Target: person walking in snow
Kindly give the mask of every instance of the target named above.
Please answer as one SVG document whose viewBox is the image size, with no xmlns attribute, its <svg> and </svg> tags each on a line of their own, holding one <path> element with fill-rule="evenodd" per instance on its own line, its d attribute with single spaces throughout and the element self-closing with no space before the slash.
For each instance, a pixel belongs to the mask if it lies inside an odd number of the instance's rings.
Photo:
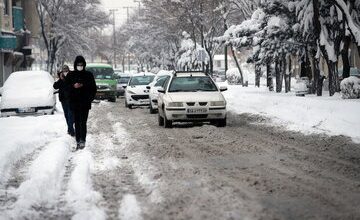
<svg viewBox="0 0 360 220">
<path fill-rule="evenodd" d="M 69 73 L 69 67 L 66 65 L 64 65 L 61 72 L 57 73 L 59 78 L 53 85 L 54 89 L 58 89 L 59 91 L 59 99 L 62 105 L 63 110 L 67 125 L 67 133 L 72 136 L 75 136 L 74 125 L 74 121 L 71 109 L 70 108 L 70 100 L 69 96 L 70 92 L 70 87 L 66 84 L 65 80 Z"/>
<path fill-rule="evenodd" d="M 83 56 L 77 56 L 74 63 L 74 71 L 69 74 L 66 78 L 66 82 L 70 87 L 70 107 L 73 113 L 75 124 L 75 133 L 77 145 L 76 150 L 85 148 L 87 129 L 87 122 L 89 111 L 91 108 L 91 104 L 94 99 L 97 90 L 95 80 L 93 74 L 85 69 L 86 67 L 86 62 Z"/>
</svg>

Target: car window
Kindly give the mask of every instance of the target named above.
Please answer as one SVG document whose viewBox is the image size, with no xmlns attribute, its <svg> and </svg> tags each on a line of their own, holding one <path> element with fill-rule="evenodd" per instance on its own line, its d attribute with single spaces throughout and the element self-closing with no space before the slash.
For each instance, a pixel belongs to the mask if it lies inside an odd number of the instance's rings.
<svg viewBox="0 0 360 220">
<path fill-rule="evenodd" d="M 118 82 L 120 84 L 127 84 L 129 82 L 130 78 L 131 77 L 119 77 Z"/>
<path fill-rule="evenodd" d="M 218 91 L 218 90 L 216 86 L 213 82 L 210 77 L 206 76 L 207 77 L 192 77 L 188 76 L 190 77 L 174 77 L 171 83 L 169 88 L 169 92 L 182 92 L 203 91 Z"/>
<path fill-rule="evenodd" d="M 114 79 L 114 72 L 112 68 L 96 67 L 88 67 L 90 68 L 86 68 L 86 70 L 92 73 L 93 73 L 95 79 Z"/>
<path fill-rule="evenodd" d="M 161 77 L 157 80 L 157 81 L 154 86 L 157 87 L 163 87 L 165 83 L 170 77 L 171 76 L 163 76 Z"/>
<path fill-rule="evenodd" d="M 147 75 L 149 76 L 136 76 L 131 78 L 129 84 L 131 86 L 142 85 L 146 85 L 150 84 L 153 80 L 155 76 L 151 76 Z"/>
</svg>

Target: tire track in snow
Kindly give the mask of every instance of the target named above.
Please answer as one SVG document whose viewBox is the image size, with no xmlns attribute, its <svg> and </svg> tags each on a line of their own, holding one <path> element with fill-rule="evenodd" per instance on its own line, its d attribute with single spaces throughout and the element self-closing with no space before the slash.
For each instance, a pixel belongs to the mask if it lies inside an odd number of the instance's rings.
<svg viewBox="0 0 360 220">
<path fill-rule="evenodd" d="M 71 219 L 83 219 L 92 220 L 90 219 L 99 220 L 106 219 L 105 211 L 99 208 L 98 204 L 102 199 L 101 194 L 94 190 L 91 178 L 91 174 L 94 168 L 94 160 L 91 152 L 87 149 L 83 150 L 76 153 L 73 158 L 74 165 L 74 169 L 70 177 L 70 178 L 65 196 L 66 206 L 71 209 L 74 214 Z"/>
<path fill-rule="evenodd" d="M 147 194 L 140 184 L 129 160 L 125 150 L 130 142 L 128 135 L 122 125 L 119 121 L 117 115 L 118 114 L 113 103 L 107 103 L 101 102 L 99 105 L 94 107 L 93 113 L 90 117 L 89 130 L 93 135 L 95 143 L 91 149 L 94 154 L 96 171 L 93 175 L 94 185 L 97 191 L 103 195 L 102 207 L 106 210 L 107 217 L 111 219 L 115 219 L 120 217 L 121 201 L 123 201 L 125 195 L 131 194 L 129 195 L 145 197 L 148 195 Z M 108 112 L 107 114 L 103 114 L 103 112 Z"/>
<path fill-rule="evenodd" d="M 20 184 L 21 185 L 17 188 L 10 191 L 18 198 L 14 204 L 2 208 L 3 212 L 0 214 L 0 218 L 9 219 L 21 219 L 25 218 L 32 219 L 47 218 L 56 211 L 61 191 L 64 176 L 66 169 L 66 165 L 70 156 L 70 148 L 69 146 L 72 141 L 69 137 L 63 137 L 57 139 L 45 147 L 34 160 L 29 168 L 26 180 Z"/>
</svg>

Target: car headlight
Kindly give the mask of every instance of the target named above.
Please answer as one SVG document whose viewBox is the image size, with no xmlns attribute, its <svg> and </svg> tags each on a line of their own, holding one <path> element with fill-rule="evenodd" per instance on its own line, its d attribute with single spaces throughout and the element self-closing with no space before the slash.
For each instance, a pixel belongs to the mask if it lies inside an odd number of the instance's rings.
<svg viewBox="0 0 360 220">
<path fill-rule="evenodd" d="M 127 93 L 132 94 L 136 94 L 136 93 L 130 90 L 127 90 Z"/>
<path fill-rule="evenodd" d="M 210 102 L 210 106 L 225 106 L 226 104 L 226 102 L 224 101 L 212 101 L 214 102 Z"/>
<path fill-rule="evenodd" d="M 169 102 L 168 105 L 168 107 L 183 107 L 183 103 L 181 102 Z"/>
</svg>

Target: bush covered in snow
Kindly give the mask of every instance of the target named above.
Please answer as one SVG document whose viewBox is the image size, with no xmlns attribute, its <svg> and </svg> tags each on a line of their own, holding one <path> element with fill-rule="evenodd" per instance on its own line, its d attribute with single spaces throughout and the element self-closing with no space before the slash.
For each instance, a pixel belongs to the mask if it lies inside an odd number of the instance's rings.
<svg viewBox="0 0 360 220">
<path fill-rule="evenodd" d="M 229 83 L 232 84 L 241 84 L 241 76 L 239 71 L 238 68 L 231 68 L 227 70 L 226 75 Z"/>
<path fill-rule="evenodd" d="M 345 99 L 356 99 L 360 98 L 360 78 L 353 76 L 351 76 L 341 81 L 341 89 L 342 97 Z"/>
</svg>

